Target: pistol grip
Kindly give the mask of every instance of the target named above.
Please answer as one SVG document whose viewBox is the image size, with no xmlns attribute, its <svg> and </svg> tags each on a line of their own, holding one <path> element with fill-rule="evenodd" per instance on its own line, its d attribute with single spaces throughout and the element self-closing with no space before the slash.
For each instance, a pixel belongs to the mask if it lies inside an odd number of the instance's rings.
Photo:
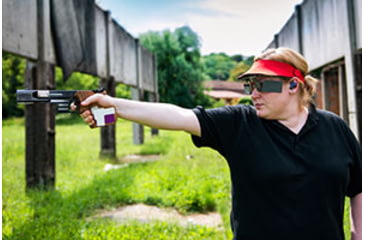
<svg viewBox="0 0 365 240">
<path fill-rule="evenodd" d="M 93 115 L 94 119 L 96 123 L 94 126 L 90 126 L 93 127 L 97 127 L 109 125 L 114 124 L 116 121 L 116 112 L 114 108 L 100 108 L 96 106 L 95 106 L 91 108 L 91 111 Z"/>
<path fill-rule="evenodd" d="M 81 102 L 85 100 L 87 98 L 93 95 L 95 93 L 92 91 L 84 90 L 86 91 L 77 91 L 75 95 L 75 103 L 77 107 L 79 112 L 82 113 L 92 107 L 89 106 L 81 106 Z"/>
<path fill-rule="evenodd" d="M 82 113 L 87 110 L 90 110 L 93 116 L 96 123 L 92 126 L 90 127 L 92 128 L 104 126 L 114 124 L 116 121 L 116 113 L 114 108 L 101 108 L 96 105 L 97 104 L 92 104 L 88 106 L 81 106 L 81 102 L 96 93 L 92 91 L 84 90 L 86 91 L 78 91 L 75 95 L 76 104 L 80 113 Z M 107 94 L 104 90 L 103 94 Z"/>
</svg>

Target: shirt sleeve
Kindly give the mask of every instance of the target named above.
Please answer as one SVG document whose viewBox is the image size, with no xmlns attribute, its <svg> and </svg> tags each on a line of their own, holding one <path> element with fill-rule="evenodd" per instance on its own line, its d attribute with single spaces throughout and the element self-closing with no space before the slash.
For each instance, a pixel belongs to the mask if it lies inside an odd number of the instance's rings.
<svg viewBox="0 0 365 240">
<path fill-rule="evenodd" d="M 352 160 L 349 171 L 350 171 L 350 177 L 346 195 L 351 198 L 362 192 L 362 152 L 360 144 L 350 129 L 347 126 L 346 133 L 346 137 L 348 145 L 348 147 L 351 153 Z"/>
<path fill-rule="evenodd" d="M 244 106 L 240 107 L 236 106 L 236 107 L 229 106 L 205 110 L 203 107 L 199 106 L 193 110 L 197 117 L 199 121 L 201 129 L 201 137 L 199 137 L 192 135 L 192 139 L 194 144 L 198 147 L 210 147 L 216 150 L 225 156 L 229 153 L 235 142 L 238 136 L 239 129 L 244 122 L 245 117 L 244 112 L 246 107 Z"/>
</svg>

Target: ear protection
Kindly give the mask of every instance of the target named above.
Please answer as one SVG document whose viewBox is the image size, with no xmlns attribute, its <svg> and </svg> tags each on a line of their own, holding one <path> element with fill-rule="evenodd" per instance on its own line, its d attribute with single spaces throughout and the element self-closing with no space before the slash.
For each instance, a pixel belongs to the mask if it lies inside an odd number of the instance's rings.
<svg viewBox="0 0 365 240">
<path fill-rule="evenodd" d="M 291 81 L 289 87 L 290 90 L 295 89 L 297 86 L 297 82 L 295 81 Z"/>
</svg>

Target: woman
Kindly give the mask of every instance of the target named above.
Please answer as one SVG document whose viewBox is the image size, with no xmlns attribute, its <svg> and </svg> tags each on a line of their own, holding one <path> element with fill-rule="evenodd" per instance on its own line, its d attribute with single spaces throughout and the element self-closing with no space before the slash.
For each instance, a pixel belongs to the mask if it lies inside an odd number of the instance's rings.
<svg viewBox="0 0 365 240">
<path fill-rule="evenodd" d="M 92 96 L 85 100 L 82 105 L 96 104 L 102 107 L 115 107 L 118 117 L 134 121 L 155 128 L 186 131 L 191 134 L 194 144 L 199 147 L 204 146 L 213 148 L 225 157 L 230 168 L 232 184 L 232 202 L 231 223 L 234 239 L 277 239 L 284 240 L 288 239 L 307 240 L 311 239 L 331 240 L 344 239 L 343 224 L 344 200 L 346 195 L 351 198 L 352 239 L 361 239 L 361 147 L 343 120 L 334 114 L 316 109 L 311 100 L 315 92 L 316 80 L 308 75 L 308 64 L 301 55 L 288 48 L 269 49 L 256 57 L 251 68 L 239 77 L 245 82 L 244 88 L 251 93 L 254 107 L 239 105 L 206 110 L 201 107 L 190 110 L 169 104 L 140 102 L 115 98 L 98 94 Z M 95 124 L 93 117 L 89 111 L 80 114 L 89 125 Z"/>
</svg>

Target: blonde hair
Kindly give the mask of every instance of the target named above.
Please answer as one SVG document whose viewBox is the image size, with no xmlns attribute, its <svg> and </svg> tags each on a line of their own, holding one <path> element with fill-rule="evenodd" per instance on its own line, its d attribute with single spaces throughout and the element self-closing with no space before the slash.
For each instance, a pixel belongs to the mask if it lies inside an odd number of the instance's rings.
<svg viewBox="0 0 365 240">
<path fill-rule="evenodd" d="M 281 47 L 274 49 L 268 49 L 261 54 L 255 57 L 254 61 L 261 59 L 273 60 L 287 63 L 293 66 L 302 72 L 303 76 L 305 76 L 305 82 L 298 81 L 299 85 L 299 89 L 301 102 L 300 104 L 304 106 L 308 106 L 309 104 L 313 102 L 313 97 L 316 92 L 317 84 L 318 80 L 308 75 L 309 67 L 307 62 L 302 55 L 289 48 Z"/>
</svg>

